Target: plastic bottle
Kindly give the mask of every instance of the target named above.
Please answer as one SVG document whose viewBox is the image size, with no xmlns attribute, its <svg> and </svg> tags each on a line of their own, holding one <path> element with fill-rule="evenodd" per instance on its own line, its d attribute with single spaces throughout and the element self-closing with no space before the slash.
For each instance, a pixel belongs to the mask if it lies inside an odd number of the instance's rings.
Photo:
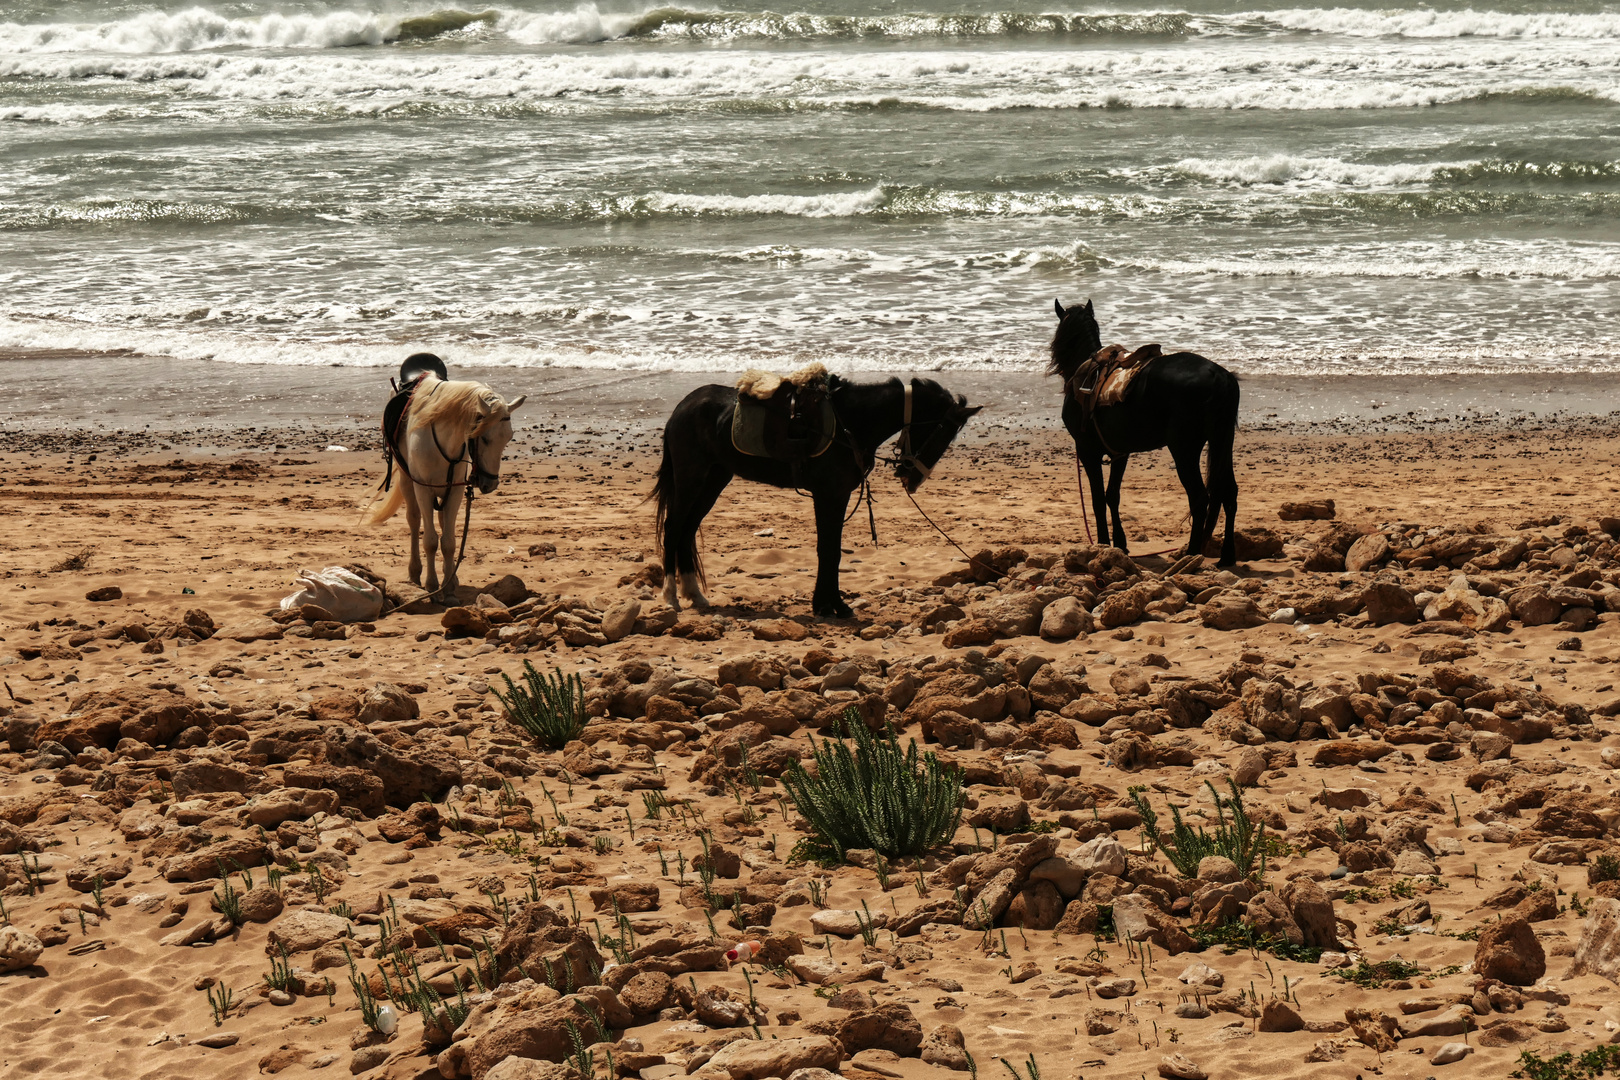
<svg viewBox="0 0 1620 1080">
<path fill-rule="evenodd" d="M 725 954 L 728 963 L 746 962 L 763 949 L 762 943 L 756 940 L 750 940 L 734 944 Z"/>
<path fill-rule="evenodd" d="M 378 1032 L 385 1035 L 390 1035 L 396 1030 L 398 1023 L 398 1014 L 392 1006 L 385 1004 L 378 1007 L 375 1027 Z"/>
</svg>

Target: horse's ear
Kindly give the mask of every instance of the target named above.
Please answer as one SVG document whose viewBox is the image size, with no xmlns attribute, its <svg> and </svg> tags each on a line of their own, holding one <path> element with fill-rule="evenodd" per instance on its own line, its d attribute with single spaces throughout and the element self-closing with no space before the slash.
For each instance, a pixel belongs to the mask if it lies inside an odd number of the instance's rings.
<svg viewBox="0 0 1620 1080">
<path fill-rule="evenodd" d="M 1054 299 L 1054 308 L 1057 318 L 1061 320 L 1065 314 L 1065 310 L 1059 299 Z"/>
<path fill-rule="evenodd" d="M 985 405 L 974 406 L 966 407 L 963 411 L 964 420 L 972 417 L 984 409 Z"/>
<path fill-rule="evenodd" d="M 1094 306 L 1092 300 L 1088 299 L 1084 309 L 1087 314 L 1094 316 Z"/>
<path fill-rule="evenodd" d="M 519 406 L 523 404 L 526 399 L 526 395 L 520 395 L 515 399 L 507 403 L 506 406 L 508 413 L 515 412 Z"/>
</svg>

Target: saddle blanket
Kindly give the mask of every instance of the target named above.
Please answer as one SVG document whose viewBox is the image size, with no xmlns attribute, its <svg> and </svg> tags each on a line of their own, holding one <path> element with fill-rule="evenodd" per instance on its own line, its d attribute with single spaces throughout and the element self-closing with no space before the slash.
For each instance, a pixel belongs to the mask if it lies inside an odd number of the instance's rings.
<svg viewBox="0 0 1620 1080">
<path fill-rule="evenodd" d="M 737 380 L 738 399 L 731 426 L 731 440 L 737 451 L 751 456 L 790 460 L 821 456 L 831 444 L 837 432 L 837 421 L 827 383 L 828 374 L 823 364 L 816 363 L 787 376 L 752 369 Z"/>
</svg>

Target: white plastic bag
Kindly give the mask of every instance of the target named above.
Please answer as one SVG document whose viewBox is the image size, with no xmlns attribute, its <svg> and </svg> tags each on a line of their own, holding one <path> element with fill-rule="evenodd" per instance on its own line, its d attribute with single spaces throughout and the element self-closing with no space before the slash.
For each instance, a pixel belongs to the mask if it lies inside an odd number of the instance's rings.
<svg viewBox="0 0 1620 1080">
<path fill-rule="evenodd" d="M 280 608 L 286 610 L 313 603 L 331 613 L 340 622 L 361 622 L 374 620 L 381 615 L 385 601 L 384 593 L 371 583 L 342 567 L 329 567 L 319 572 L 302 571 L 297 582 L 304 587 L 281 601 Z"/>
</svg>

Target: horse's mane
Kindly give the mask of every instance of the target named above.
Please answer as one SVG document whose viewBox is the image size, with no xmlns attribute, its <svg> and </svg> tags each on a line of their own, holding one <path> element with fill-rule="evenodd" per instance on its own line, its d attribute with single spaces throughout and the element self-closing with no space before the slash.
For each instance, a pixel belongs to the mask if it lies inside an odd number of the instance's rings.
<svg viewBox="0 0 1620 1080">
<path fill-rule="evenodd" d="M 1078 318 L 1066 318 L 1059 322 L 1050 346 L 1050 359 L 1045 371 L 1045 375 L 1060 375 L 1066 380 L 1070 379 L 1091 353 L 1084 347 L 1088 343 L 1081 340 L 1085 332 Z"/>
<path fill-rule="evenodd" d="M 451 436 L 452 441 L 463 441 L 488 423 L 504 418 L 508 410 L 500 396 L 484 384 L 473 381 L 442 381 L 428 374 L 419 385 L 410 410 L 410 425 L 412 429 L 442 423 L 450 424 L 460 433 Z"/>
</svg>

